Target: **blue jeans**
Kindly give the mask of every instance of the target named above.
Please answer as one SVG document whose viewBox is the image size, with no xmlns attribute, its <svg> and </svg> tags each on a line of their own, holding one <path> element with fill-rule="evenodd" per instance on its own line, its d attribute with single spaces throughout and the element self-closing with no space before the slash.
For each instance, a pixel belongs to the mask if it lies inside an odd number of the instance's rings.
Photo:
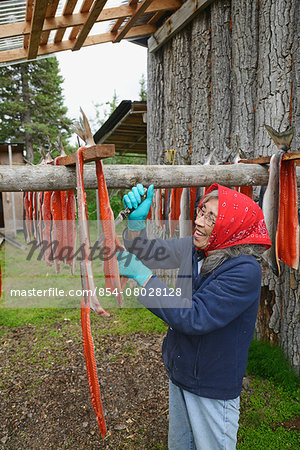
<svg viewBox="0 0 300 450">
<path fill-rule="evenodd" d="M 234 450 L 236 445 L 238 426 L 240 397 L 230 400 L 220 400 L 201 397 L 179 388 L 170 381 L 169 388 L 169 427 L 168 446 L 169 450 Z"/>
</svg>

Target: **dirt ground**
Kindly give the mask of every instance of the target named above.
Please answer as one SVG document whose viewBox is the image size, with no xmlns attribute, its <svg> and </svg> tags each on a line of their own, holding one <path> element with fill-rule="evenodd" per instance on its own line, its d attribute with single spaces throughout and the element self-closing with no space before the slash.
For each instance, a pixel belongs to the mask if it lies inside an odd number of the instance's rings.
<svg viewBox="0 0 300 450">
<path fill-rule="evenodd" d="M 84 358 L 80 323 L 67 319 L 61 320 L 52 325 L 34 326 L 25 325 L 16 329 L 5 329 L 0 338 L 0 449 L 130 449 L 167 449 L 168 413 L 168 380 L 161 358 L 161 347 L 163 335 L 138 333 L 119 336 L 108 333 L 111 322 L 98 320 L 93 315 L 92 327 L 103 408 L 108 431 L 106 437 L 102 439 L 96 421 L 90 398 Z M 299 430 L 300 425 L 298 416 L 295 420 L 273 425 L 273 429 L 283 427 L 290 431 Z M 244 390 L 251 391 L 248 386 L 250 378 L 246 377 L 244 381 Z M 241 402 L 241 414 L 243 414 L 244 402 Z"/>
<path fill-rule="evenodd" d="M 168 406 L 168 381 L 161 359 L 161 345 L 163 336 L 138 334 L 123 336 L 109 336 L 97 337 L 97 326 L 93 326 L 93 331 L 102 401 L 108 431 L 104 441 L 101 437 L 91 404 L 80 332 L 80 328 L 66 322 L 54 326 L 54 337 L 49 336 L 49 346 L 39 346 L 39 331 L 37 327 L 26 326 L 17 331 L 9 330 L 2 341 L 0 353 L 0 448 L 7 449 L 127 449 L 136 449 L 167 448 Z M 59 340 L 57 336 L 57 328 L 59 332 Z"/>
</svg>

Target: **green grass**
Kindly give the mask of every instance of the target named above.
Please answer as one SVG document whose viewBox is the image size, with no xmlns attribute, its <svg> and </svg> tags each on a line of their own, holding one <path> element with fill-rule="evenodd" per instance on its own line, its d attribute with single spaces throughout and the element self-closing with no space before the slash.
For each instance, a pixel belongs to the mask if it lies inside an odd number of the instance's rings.
<svg viewBox="0 0 300 450">
<path fill-rule="evenodd" d="M 300 435 L 299 431 L 287 429 L 282 426 L 284 422 L 292 420 L 300 413 L 299 400 L 297 391 L 292 392 L 288 391 L 277 383 L 256 377 L 251 380 L 249 387 L 250 389 L 242 394 L 240 425 L 238 437 L 238 449 L 256 449 L 271 449 L 269 450 L 289 448 L 294 449 L 299 448 Z"/>
<path fill-rule="evenodd" d="M 274 381 L 287 390 L 292 390 L 299 389 L 300 383 L 300 379 L 292 370 L 284 354 L 283 350 L 279 347 L 262 341 L 252 340 L 249 350 L 249 356 L 248 360 L 247 373 L 262 377 Z"/>
<path fill-rule="evenodd" d="M 270 450 L 295 449 L 300 447 L 300 432 L 281 425 L 293 419 L 300 414 L 299 401 L 299 378 L 291 369 L 282 350 L 278 347 L 264 342 L 253 340 L 250 346 L 247 373 L 250 378 L 248 389 L 242 393 L 240 423 L 237 450 Z M 41 353 L 46 355 L 43 363 L 49 368 L 56 357 L 54 352 L 48 352 L 49 348 L 58 348 L 66 343 L 59 340 L 59 333 L 54 326 L 69 320 L 73 326 L 68 329 L 68 338 L 75 340 L 79 339 L 78 330 L 80 326 L 80 312 L 79 303 L 77 308 L 4 308 L 3 297 L 0 305 L 0 334 L 5 338 L 8 328 L 17 329 L 28 325 L 34 327 L 34 334 L 36 341 L 35 347 L 32 353 L 32 364 L 38 368 Z M 104 320 L 106 325 L 99 328 L 98 336 L 111 335 L 125 335 L 139 332 L 144 333 L 163 333 L 167 330 L 166 324 L 144 308 L 110 308 L 111 318 L 104 319 L 91 312 L 92 328 L 95 321 Z M 18 361 L 22 360 L 22 346 L 12 356 L 11 363 L 16 362 L 16 369 Z M 3 270 L 4 254 L 4 245 L 0 249 L 0 259 Z M 126 350 L 126 354 L 134 356 L 134 349 L 129 346 Z M 128 304 L 134 304 L 133 298 Z M 39 386 L 34 386 L 37 391 Z M 159 442 L 156 448 L 160 448 Z"/>
</svg>

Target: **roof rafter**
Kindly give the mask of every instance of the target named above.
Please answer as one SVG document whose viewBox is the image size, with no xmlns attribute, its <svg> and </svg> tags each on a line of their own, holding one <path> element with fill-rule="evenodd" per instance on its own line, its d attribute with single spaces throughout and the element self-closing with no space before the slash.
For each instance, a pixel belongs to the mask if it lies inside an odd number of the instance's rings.
<svg viewBox="0 0 300 450">
<path fill-rule="evenodd" d="M 38 56 L 47 55 L 58 52 L 68 50 L 72 50 L 74 43 L 75 42 L 68 40 L 56 43 L 47 44 L 39 48 L 38 52 Z M 27 53 L 26 49 L 19 49 L 15 50 L 4 51 L 0 52 L 0 62 L 6 62 L 27 59 Z M 114 37 L 113 33 L 107 32 L 109 33 L 105 33 L 87 37 L 83 45 L 83 47 L 104 43 L 111 42 Z M 143 36 L 151 34 L 155 32 L 157 28 L 153 25 L 143 25 L 132 28 L 127 35 L 128 38 L 134 38 Z"/>
<path fill-rule="evenodd" d="M 2 6 L 2 1 L 0 0 L 0 13 L 2 17 L 0 27 L 0 64 L 4 65 L 25 60 L 33 60 L 42 55 L 47 56 L 54 52 L 66 50 L 79 50 L 82 46 L 93 45 L 104 42 L 119 42 L 123 39 L 138 39 L 139 43 L 146 44 L 148 37 L 156 31 L 170 16 L 175 11 L 181 8 L 184 3 L 191 3 L 191 0 L 132 0 L 109 2 L 113 7 L 105 7 L 109 0 L 23 0 L 9 1 L 12 5 L 13 11 Z M 106 33 L 92 35 L 98 31 L 94 25 L 106 21 L 111 22 Z M 205 0 L 194 0 L 193 4 L 203 3 Z M 18 7 L 20 1 L 23 8 Z"/>
<path fill-rule="evenodd" d="M 121 40 L 128 32 L 131 29 L 138 19 L 146 10 L 153 1 L 154 0 L 145 0 L 141 3 L 136 12 L 128 22 L 122 28 L 112 42 L 116 43 L 121 41 Z"/>
<path fill-rule="evenodd" d="M 89 13 L 89 12 L 94 0 L 84 0 L 84 1 L 80 9 L 80 13 Z M 76 39 L 81 29 L 81 26 L 75 26 L 72 30 L 69 37 L 70 40 L 75 39 Z"/>
<path fill-rule="evenodd" d="M 62 16 L 50 18 L 45 17 L 43 31 L 47 31 L 58 30 L 53 42 L 57 42 L 61 41 L 66 29 L 65 28 L 78 26 L 84 24 L 89 14 L 89 12 L 72 14 L 72 9 L 65 9 Z M 131 17 L 136 13 L 136 8 L 128 5 L 103 9 L 97 18 L 96 23 L 118 19 L 124 19 L 127 17 Z M 25 37 L 30 34 L 31 29 L 30 18 L 28 22 L 20 22 L 13 24 L 5 24 L 0 27 L 0 38 L 5 38 L 24 35 Z M 154 0 L 152 4 L 147 8 L 146 12 L 161 13 L 179 8 L 180 4 L 179 0 Z M 66 5 L 72 5 L 74 10 L 77 0 L 69 0 Z M 61 37 L 57 34 L 63 32 Z"/>
<path fill-rule="evenodd" d="M 59 1 L 60 0 L 52 0 L 52 3 L 49 4 L 46 13 L 46 17 L 44 18 L 53 18 L 55 15 L 58 7 Z M 38 44 L 42 45 L 45 45 L 48 41 L 50 33 L 50 29 L 49 31 L 43 31 L 41 35 L 40 43 Z"/>
<path fill-rule="evenodd" d="M 82 46 L 90 31 L 97 19 L 100 13 L 103 9 L 107 1 L 108 0 L 96 0 L 94 4 L 84 25 L 80 31 L 80 32 L 72 49 L 72 51 L 76 51 L 80 49 Z"/>
<path fill-rule="evenodd" d="M 67 0 L 63 10 L 63 16 L 71 16 L 72 18 L 72 14 L 76 6 L 77 2 L 77 0 Z M 57 30 L 54 38 L 54 42 L 61 42 L 64 35 L 67 28 L 68 27 L 64 27 Z"/>
<path fill-rule="evenodd" d="M 118 19 L 114 24 L 110 30 L 110 32 L 114 33 L 117 32 L 120 27 L 125 20 L 126 17 L 125 16 L 123 17 Z M 138 0 L 129 0 L 128 4 L 127 6 L 136 8 L 137 6 Z M 133 15 L 135 13 L 134 11 Z"/>
<path fill-rule="evenodd" d="M 34 5 L 33 17 L 32 18 L 31 32 L 28 51 L 28 59 L 35 59 L 38 53 L 39 44 L 43 26 L 44 21 L 48 5 L 48 0 L 40 0 L 39 2 L 35 2 Z"/>
</svg>

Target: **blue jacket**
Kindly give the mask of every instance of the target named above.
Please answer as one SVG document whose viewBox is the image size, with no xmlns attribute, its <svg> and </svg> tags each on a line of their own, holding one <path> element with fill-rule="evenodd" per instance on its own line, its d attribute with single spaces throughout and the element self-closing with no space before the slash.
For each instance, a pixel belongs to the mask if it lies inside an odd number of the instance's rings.
<svg viewBox="0 0 300 450">
<path fill-rule="evenodd" d="M 169 325 L 167 335 L 163 343 L 163 360 L 169 377 L 175 385 L 200 396 L 224 400 L 236 398 L 241 392 L 243 377 L 246 369 L 249 345 L 253 336 L 259 301 L 261 281 L 261 267 L 254 257 L 245 255 L 227 260 L 212 273 L 205 277 L 198 273 L 198 265 L 197 256 L 192 237 L 165 240 L 161 239 L 149 240 L 144 230 L 135 241 L 126 240 L 126 230 L 124 232 L 124 243 L 128 251 L 134 253 L 150 268 L 179 269 L 176 285 L 178 295 L 155 276 L 151 278 L 138 300 Z"/>
</svg>

